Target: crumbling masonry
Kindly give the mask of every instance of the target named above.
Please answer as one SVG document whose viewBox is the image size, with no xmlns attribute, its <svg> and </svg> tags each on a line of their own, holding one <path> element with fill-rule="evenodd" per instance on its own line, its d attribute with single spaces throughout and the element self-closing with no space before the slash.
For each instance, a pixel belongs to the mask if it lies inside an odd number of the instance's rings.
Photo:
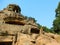
<svg viewBox="0 0 60 45">
<path fill-rule="evenodd" d="M 21 12 L 21 8 L 17 5 L 13 4 L 9 4 L 6 9 L 5 7 L 4 9 L 0 11 L 0 45 L 33 45 L 34 44 L 36 39 L 39 34 L 40 30 L 39 32 L 39 29 L 37 25 L 33 20 L 34 19 L 29 20 L 25 18 L 26 17 L 22 15 Z"/>
</svg>

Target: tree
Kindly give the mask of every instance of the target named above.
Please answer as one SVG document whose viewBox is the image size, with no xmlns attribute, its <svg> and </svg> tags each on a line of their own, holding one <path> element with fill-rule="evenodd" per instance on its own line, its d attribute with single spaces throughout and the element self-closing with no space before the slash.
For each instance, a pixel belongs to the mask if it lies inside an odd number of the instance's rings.
<svg viewBox="0 0 60 45">
<path fill-rule="evenodd" d="M 60 33 L 60 18 L 56 18 L 53 23 L 53 27 L 55 32 L 58 33 Z"/>
<path fill-rule="evenodd" d="M 56 13 L 56 17 L 55 15 L 56 18 L 53 22 L 53 28 L 56 33 L 60 34 L 60 1 L 56 10 L 55 9 Z"/>
<path fill-rule="evenodd" d="M 55 9 L 56 15 L 56 17 L 60 17 L 60 1 L 59 3 L 56 10 Z"/>
<path fill-rule="evenodd" d="M 39 29 L 42 27 L 39 23 L 35 23 L 37 24 Z"/>
<path fill-rule="evenodd" d="M 45 26 L 43 26 L 43 31 L 47 32 L 51 32 L 51 30 Z"/>
</svg>

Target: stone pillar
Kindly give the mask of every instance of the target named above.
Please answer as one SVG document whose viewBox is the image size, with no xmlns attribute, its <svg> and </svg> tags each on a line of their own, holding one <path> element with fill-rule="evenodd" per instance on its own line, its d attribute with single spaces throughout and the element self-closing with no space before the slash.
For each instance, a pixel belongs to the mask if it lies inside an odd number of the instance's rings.
<svg viewBox="0 0 60 45">
<path fill-rule="evenodd" d="M 40 34 L 41 36 L 44 32 L 43 33 L 43 28 L 41 26 L 40 30 Z"/>
<path fill-rule="evenodd" d="M 15 36 L 13 36 L 12 39 L 12 45 L 15 45 Z"/>
</svg>

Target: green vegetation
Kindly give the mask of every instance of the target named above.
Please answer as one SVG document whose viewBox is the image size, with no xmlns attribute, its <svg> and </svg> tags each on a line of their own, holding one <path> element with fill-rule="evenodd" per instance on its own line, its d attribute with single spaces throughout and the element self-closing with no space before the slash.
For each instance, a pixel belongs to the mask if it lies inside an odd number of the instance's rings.
<svg viewBox="0 0 60 45">
<path fill-rule="evenodd" d="M 52 26 L 50 30 L 48 27 L 40 25 L 38 22 L 37 24 L 35 18 L 25 16 L 25 18 L 29 20 L 33 20 L 38 26 L 38 28 L 41 28 L 42 26 L 43 30 L 43 31 L 48 32 L 60 34 L 60 1 L 57 8 L 55 11 L 56 12 L 55 19 L 53 22 L 53 28 Z"/>
<path fill-rule="evenodd" d="M 60 34 L 60 1 L 56 10 L 56 17 L 55 15 L 56 18 L 53 22 L 53 29 L 55 33 Z"/>
<path fill-rule="evenodd" d="M 46 28 L 48 27 L 43 27 L 45 32 L 48 32 L 60 34 L 60 1 L 57 8 L 55 11 L 56 12 L 55 19 L 53 22 L 53 27 L 50 29 Z"/>
</svg>

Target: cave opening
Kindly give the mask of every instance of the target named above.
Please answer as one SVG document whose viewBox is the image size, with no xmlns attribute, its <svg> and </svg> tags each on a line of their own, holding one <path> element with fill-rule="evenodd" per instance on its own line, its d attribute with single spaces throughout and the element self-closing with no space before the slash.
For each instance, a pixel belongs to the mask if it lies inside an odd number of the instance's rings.
<svg viewBox="0 0 60 45">
<path fill-rule="evenodd" d="M 31 28 L 31 33 L 39 34 L 40 30 L 39 32 L 39 29 L 35 28 Z"/>
<path fill-rule="evenodd" d="M 12 42 L 0 42 L 0 45 L 12 45 Z"/>
</svg>

